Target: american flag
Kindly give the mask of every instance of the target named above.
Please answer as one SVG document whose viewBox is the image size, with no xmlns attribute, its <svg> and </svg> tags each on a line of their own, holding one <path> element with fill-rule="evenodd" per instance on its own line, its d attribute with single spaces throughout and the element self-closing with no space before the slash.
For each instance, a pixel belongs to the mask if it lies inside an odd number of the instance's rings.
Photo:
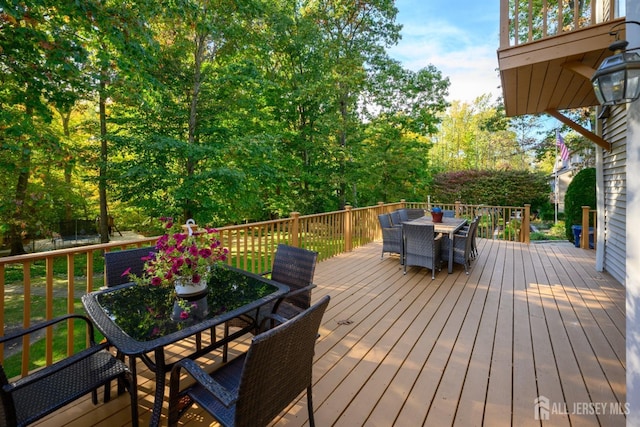
<svg viewBox="0 0 640 427">
<path fill-rule="evenodd" d="M 564 141 L 562 137 L 559 132 L 558 130 L 556 133 L 556 143 L 558 147 L 560 150 L 560 156 L 563 162 L 564 163 L 565 163 L 569 160 L 570 154 L 568 149 L 564 142 Z"/>
</svg>

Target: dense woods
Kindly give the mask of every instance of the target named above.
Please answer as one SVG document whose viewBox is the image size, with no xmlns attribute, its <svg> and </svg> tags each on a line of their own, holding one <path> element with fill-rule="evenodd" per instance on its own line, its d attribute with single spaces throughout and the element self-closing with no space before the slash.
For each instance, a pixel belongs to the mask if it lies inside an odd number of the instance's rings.
<svg viewBox="0 0 640 427">
<path fill-rule="evenodd" d="M 425 200 L 436 173 L 454 170 L 531 169 L 533 155 L 522 146 L 498 102 L 484 96 L 472 104 L 446 102 L 450 80 L 432 65 L 417 71 L 408 70 L 385 52 L 401 38 L 393 0 L 176 0 L 168 2 L 91 0 L 80 2 L 50 1 L 2 2 L 0 18 L 0 231 L 11 243 L 11 253 L 22 253 L 22 235 L 48 237 L 63 219 L 100 218 L 102 241 L 108 240 L 107 217 L 112 214 L 122 226 L 142 227 L 149 219 L 170 215 L 215 225 L 269 219 L 297 211 L 304 214 L 339 209 L 346 205 L 365 206 L 381 201 Z"/>
</svg>

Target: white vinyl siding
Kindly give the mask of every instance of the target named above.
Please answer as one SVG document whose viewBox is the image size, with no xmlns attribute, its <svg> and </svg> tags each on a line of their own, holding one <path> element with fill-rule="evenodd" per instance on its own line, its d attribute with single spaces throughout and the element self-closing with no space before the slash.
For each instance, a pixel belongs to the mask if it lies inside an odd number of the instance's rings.
<svg viewBox="0 0 640 427">
<path fill-rule="evenodd" d="M 603 179 L 605 219 L 604 229 L 605 235 L 604 269 L 621 283 L 625 284 L 626 269 L 626 179 L 626 108 L 625 105 L 611 108 L 611 115 L 603 125 L 603 138 L 612 143 L 612 150 L 603 152 Z"/>
</svg>

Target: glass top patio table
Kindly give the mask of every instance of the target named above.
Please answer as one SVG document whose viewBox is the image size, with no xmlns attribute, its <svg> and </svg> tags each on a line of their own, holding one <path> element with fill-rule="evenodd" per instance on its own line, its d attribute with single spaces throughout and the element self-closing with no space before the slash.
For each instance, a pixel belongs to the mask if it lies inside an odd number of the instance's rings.
<svg viewBox="0 0 640 427">
<path fill-rule="evenodd" d="M 86 294 L 81 299 L 88 314 L 105 337 L 121 354 L 128 355 L 135 385 L 135 359 L 140 358 L 156 375 L 156 393 L 151 425 L 159 425 L 164 391 L 165 375 L 175 363 L 165 363 L 164 348 L 170 344 L 195 335 L 240 316 L 249 321 L 248 326 L 222 339 L 213 340 L 205 347 L 197 346 L 187 357 L 195 359 L 254 329 L 262 313 L 270 312 L 272 302 L 289 292 L 288 286 L 249 272 L 224 265 L 219 267 L 208 282 L 206 293 L 185 299 L 183 304 L 190 307 L 188 315 L 182 314 L 184 310 L 178 303 L 172 289 L 158 287 L 137 285 L 130 283 Z"/>
</svg>

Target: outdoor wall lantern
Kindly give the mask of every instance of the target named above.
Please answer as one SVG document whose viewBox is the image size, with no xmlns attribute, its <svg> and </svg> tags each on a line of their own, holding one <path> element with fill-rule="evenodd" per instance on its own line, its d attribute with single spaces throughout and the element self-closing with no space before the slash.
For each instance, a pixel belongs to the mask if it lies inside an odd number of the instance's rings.
<svg viewBox="0 0 640 427">
<path fill-rule="evenodd" d="M 640 54 L 637 52 L 629 52 L 625 49 L 629 43 L 625 40 L 617 40 L 608 47 L 614 54 L 603 61 L 591 79 L 594 89 L 597 98 L 602 105 L 607 106 L 636 101 L 640 96 Z M 628 23 L 632 23 L 640 25 L 640 22 L 634 21 L 626 21 L 613 26 L 612 30 L 616 27 Z M 610 34 L 618 37 L 618 31 L 612 31 Z"/>
</svg>

